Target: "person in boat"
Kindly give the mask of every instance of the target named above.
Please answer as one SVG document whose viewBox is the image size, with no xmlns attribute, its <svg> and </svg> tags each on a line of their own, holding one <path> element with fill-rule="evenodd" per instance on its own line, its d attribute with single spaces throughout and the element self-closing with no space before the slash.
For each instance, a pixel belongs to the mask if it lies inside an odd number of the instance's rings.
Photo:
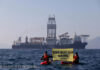
<svg viewBox="0 0 100 70">
<path fill-rule="evenodd" d="M 79 56 L 77 52 L 76 52 L 74 56 L 73 55 L 74 60 L 73 63 L 78 64 L 79 62 Z"/>
<path fill-rule="evenodd" d="M 51 63 L 52 62 L 48 59 L 53 57 L 50 55 L 49 56 L 46 50 L 44 54 L 41 59 L 42 61 L 43 59 L 43 62 L 47 64 Z"/>
<path fill-rule="evenodd" d="M 61 64 L 78 64 L 79 62 L 79 57 L 77 51 L 73 57 L 74 61 L 73 59 L 73 62 L 67 62 L 61 61 Z"/>
</svg>

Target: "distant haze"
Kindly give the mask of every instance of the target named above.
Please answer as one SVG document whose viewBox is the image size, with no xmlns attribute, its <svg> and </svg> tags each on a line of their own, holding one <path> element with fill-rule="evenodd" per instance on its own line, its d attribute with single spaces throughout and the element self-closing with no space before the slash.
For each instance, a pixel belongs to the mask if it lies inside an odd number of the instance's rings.
<svg viewBox="0 0 100 70">
<path fill-rule="evenodd" d="M 97 37 L 92 40 L 88 42 L 87 49 L 96 49 L 94 48 L 99 49 L 100 49 L 100 37 Z"/>
<path fill-rule="evenodd" d="M 57 29 L 57 36 L 65 32 L 69 32 L 69 36 L 70 34 L 72 38 L 75 32 L 78 34 L 89 34 L 90 36 L 89 40 L 91 40 L 95 38 L 100 36 L 100 0 L 0 0 L 0 48 L 11 48 L 11 46 L 14 40 L 18 40 L 17 39 L 20 35 L 23 39 L 24 42 L 24 36 L 33 37 L 37 37 L 41 36 L 42 37 L 46 37 L 46 29 L 48 18 L 50 16 L 55 15 L 56 19 Z"/>
</svg>

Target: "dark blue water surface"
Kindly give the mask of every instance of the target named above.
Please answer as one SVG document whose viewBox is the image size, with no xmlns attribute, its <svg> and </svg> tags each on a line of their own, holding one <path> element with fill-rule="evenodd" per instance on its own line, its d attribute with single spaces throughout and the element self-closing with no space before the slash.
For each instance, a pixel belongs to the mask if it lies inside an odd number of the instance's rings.
<svg viewBox="0 0 100 70">
<path fill-rule="evenodd" d="M 40 65 L 41 61 L 40 59 L 43 54 L 45 50 L 19 50 L 5 49 L 1 49 L 0 52 L 0 70 L 100 70 L 100 50 L 92 49 L 93 50 L 88 49 L 74 50 L 75 53 L 77 51 L 79 53 L 80 59 L 80 63 L 75 65 L 76 64 L 70 65 L 72 64 L 66 65 L 61 65 L 60 62 L 56 61 L 49 65 Z M 49 54 L 50 53 L 51 55 L 52 51 L 53 50 L 47 50 Z"/>
</svg>

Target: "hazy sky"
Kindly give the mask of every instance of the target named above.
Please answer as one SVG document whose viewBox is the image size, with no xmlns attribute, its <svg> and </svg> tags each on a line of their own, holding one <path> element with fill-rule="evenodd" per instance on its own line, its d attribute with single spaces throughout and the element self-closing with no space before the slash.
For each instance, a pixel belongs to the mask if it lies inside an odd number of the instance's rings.
<svg viewBox="0 0 100 70">
<path fill-rule="evenodd" d="M 11 48 L 11 46 L 14 40 L 15 40 L 20 36 L 24 39 L 24 38 L 26 35 L 30 37 L 46 36 L 46 27 L 49 15 L 55 15 L 56 19 L 57 29 L 57 35 L 61 34 L 65 32 L 69 32 L 69 35 L 73 36 L 75 32 L 78 34 L 89 34 L 90 36 L 89 40 L 90 39 L 92 39 L 96 37 L 100 36 L 100 0 L 0 0 L 0 44 L 3 46 L 0 46 L 2 48 Z M 5 45 L 10 45 L 5 47 L 4 47 Z"/>
</svg>

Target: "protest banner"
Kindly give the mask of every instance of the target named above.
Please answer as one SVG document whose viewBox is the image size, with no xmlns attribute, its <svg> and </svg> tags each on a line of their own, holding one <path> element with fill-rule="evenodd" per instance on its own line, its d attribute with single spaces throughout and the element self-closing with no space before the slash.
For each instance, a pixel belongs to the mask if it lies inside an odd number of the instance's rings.
<svg viewBox="0 0 100 70">
<path fill-rule="evenodd" d="M 73 48 L 70 48 L 66 49 L 52 49 L 52 54 L 54 62 L 56 60 L 60 61 L 64 61 L 73 62 Z"/>
</svg>

